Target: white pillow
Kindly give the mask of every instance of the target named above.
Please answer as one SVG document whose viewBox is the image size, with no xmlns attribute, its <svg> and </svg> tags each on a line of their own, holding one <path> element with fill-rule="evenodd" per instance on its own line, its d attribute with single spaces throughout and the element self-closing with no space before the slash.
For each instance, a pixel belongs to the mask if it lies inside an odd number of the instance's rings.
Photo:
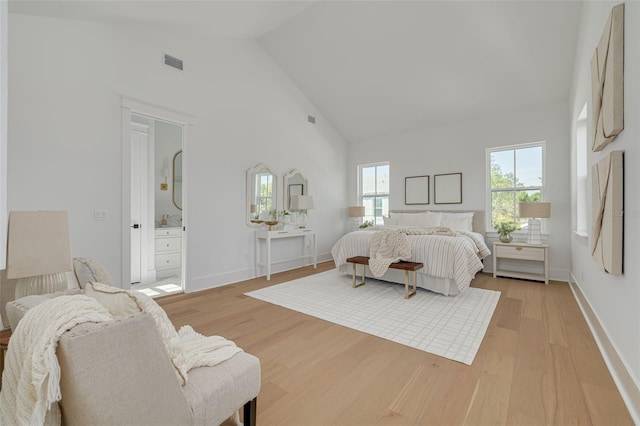
<svg viewBox="0 0 640 426">
<path fill-rule="evenodd" d="M 94 298 L 108 310 L 116 318 L 129 316 L 130 315 L 142 311 L 133 297 L 124 291 L 101 283 L 91 282 L 86 284 L 85 291 L 85 295 Z"/>
<path fill-rule="evenodd" d="M 442 220 L 440 226 L 447 227 L 453 229 L 466 231 L 473 232 L 473 220 L 474 212 L 465 212 L 463 213 L 442 213 Z"/>
<path fill-rule="evenodd" d="M 403 226 L 435 227 L 440 226 L 442 217 L 442 213 L 430 212 L 424 213 L 401 213 L 397 214 L 393 213 L 395 218 L 397 216 L 398 221 L 398 225 Z"/>
<path fill-rule="evenodd" d="M 384 225 L 398 225 L 398 218 L 394 217 L 394 218 L 383 216 L 383 221 Z"/>
</svg>

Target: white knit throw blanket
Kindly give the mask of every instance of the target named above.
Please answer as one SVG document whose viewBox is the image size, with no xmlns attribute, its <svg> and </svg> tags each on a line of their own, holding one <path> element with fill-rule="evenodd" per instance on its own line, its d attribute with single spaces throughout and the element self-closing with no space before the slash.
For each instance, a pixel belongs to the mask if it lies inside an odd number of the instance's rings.
<svg viewBox="0 0 640 426">
<path fill-rule="evenodd" d="M 106 293 L 126 293 L 137 303 L 141 310 L 152 315 L 167 351 L 175 367 L 181 385 L 185 385 L 188 380 L 188 371 L 194 368 L 204 366 L 213 366 L 227 360 L 237 353 L 243 351 L 235 343 L 220 336 L 204 336 L 196 332 L 191 326 L 185 325 L 177 331 L 162 308 L 150 297 L 143 293 L 135 291 L 128 291 L 98 283 L 90 283 L 95 290 Z"/>
<path fill-rule="evenodd" d="M 57 402 L 61 399 L 59 383 L 60 377 L 60 369 L 56 354 L 56 348 L 61 335 L 69 329 L 80 323 L 110 321 L 112 317 L 105 308 L 94 299 L 83 295 L 74 295 L 53 298 L 29 310 L 21 320 L 12 335 L 6 356 L 0 395 L 0 425 L 25 425 L 60 424 L 61 418 Z"/>
<path fill-rule="evenodd" d="M 455 236 L 459 235 L 456 231 L 445 227 L 435 227 L 433 228 L 397 228 L 380 230 L 375 232 L 371 239 L 370 245 L 369 266 L 372 273 L 375 277 L 379 277 L 385 274 L 390 264 L 400 261 L 408 261 L 411 257 L 411 245 L 406 235 L 432 235 Z"/>
<path fill-rule="evenodd" d="M 45 424 L 60 425 L 61 417 L 57 402 L 61 400 L 60 387 L 60 368 L 55 351 L 59 340 L 63 333 L 80 323 L 110 321 L 114 318 L 105 307 L 94 298 L 83 295 L 55 297 L 29 310 L 21 320 L 11 338 L 5 361 L 2 389 L 0 393 L 0 425 L 40 425 Z M 175 368 L 179 384 L 186 385 L 188 378 L 188 371 L 195 367 L 216 365 L 243 351 L 233 342 L 219 336 L 204 336 L 196 332 L 189 326 L 184 326 L 177 332 L 163 309 L 151 298 L 143 293 L 128 291 L 98 283 L 90 283 L 95 290 L 105 293 L 125 293 L 134 300 L 140 309 L 153 317 L 158 331 Z"/>
</svg>

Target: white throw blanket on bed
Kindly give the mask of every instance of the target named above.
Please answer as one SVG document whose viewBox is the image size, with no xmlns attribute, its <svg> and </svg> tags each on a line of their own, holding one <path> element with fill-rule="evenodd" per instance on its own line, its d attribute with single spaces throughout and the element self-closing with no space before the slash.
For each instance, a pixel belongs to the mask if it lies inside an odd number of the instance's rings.
<svg viewBox="0 0 640 426">
<path fill-rule="evenodd" d="M 371 271 L 375 277 L 380 277 L 386 273 L 390 264 L 400 261 L 407 261 L 411 259 L 411 245 L 406 235 L 433 235 L 456 236 L 460 234 L 450 228 L 440 227 L 433 228 L 409 228 L 387 229 L 376 231 L 372 238 L 370 243 L 369 266 Z"/>
<path fill-rule="evenodd" d="M 55 350 L 63 333 L 80 323 L 110 321 L 114 319 L 107 309 L 94 298 L 84 295 L 72 295 L 53 298 L 29 310 L 21 320 L 11 338 L 6 358 L 2 389 L 0 393 L 0 425 L 24 425 L 60 424 L 61 418 L 57 402 L 61 400 L 60 385 L 60 369 Z M 183 326 L 178 332 L 173 326 L 163 309 L 146 294 L 124 290 L 98 283 L 92 283 L 95 290 L 106 293 L 125 293 L 135 301 L 142 311 L 149 313 L 153 317 L 166 349 L 175 367 L 179 383 L 183 385 L 187 383 L 189 370 L 196 367 L 217 365 L 241 351 L 233 342 L 218 336 L 204 336 L 196 332 L 189 326 Z"/>
</svg>

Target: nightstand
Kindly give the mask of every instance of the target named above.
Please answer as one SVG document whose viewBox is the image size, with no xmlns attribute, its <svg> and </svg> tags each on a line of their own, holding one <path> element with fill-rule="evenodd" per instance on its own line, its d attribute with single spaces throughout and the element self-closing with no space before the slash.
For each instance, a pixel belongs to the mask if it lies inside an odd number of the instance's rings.
<svg viewBox="0 0 640 426">
<path fill-rule="evenodd" d="M 513 242 L 509 243 L 493 242 L 493 277 L 502 276 L 507 277 L 529 279 L 529 280 L 542 281 L 548 285 L 548 245 L 544 244 L 536 245 Z M 544 273 L 533 273 L 521 272 L 499 269 L 499 259 L 511 259 L 522 260 L 530 262 L 536 262 L 542 265 Z"/>
</svg>

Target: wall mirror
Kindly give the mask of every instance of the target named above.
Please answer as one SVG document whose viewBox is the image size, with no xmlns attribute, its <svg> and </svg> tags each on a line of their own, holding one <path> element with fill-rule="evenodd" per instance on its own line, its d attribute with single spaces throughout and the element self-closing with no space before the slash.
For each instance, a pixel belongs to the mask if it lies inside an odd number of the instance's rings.
<svg viewBox="0 0 640 426">
<path fill-rule="evenodd" d="M 252 220 L 264 220 L 271 210 L 277 209 L 277 177 L 264 163 L 260 163 L 254 167 L 247 170 L 247 202 L 246 208 L 247 224 L 252 225 Z"/>
<path fill-rule="evenodd" d="M 179 209 L 182 210 L 182 168 L 182 149 L 174 155 L 173 160 L 173 197 L 172 195 L 174 205 Z"/>
<path fill-rule="evenodd" d="M 283 182 L 283 203 L 284 209 L 291 210 L 291 197 L 295 195 L 308 195 L 308 180 L 296 169 L 292 169 L 284 175 Z"/>
</svg>

